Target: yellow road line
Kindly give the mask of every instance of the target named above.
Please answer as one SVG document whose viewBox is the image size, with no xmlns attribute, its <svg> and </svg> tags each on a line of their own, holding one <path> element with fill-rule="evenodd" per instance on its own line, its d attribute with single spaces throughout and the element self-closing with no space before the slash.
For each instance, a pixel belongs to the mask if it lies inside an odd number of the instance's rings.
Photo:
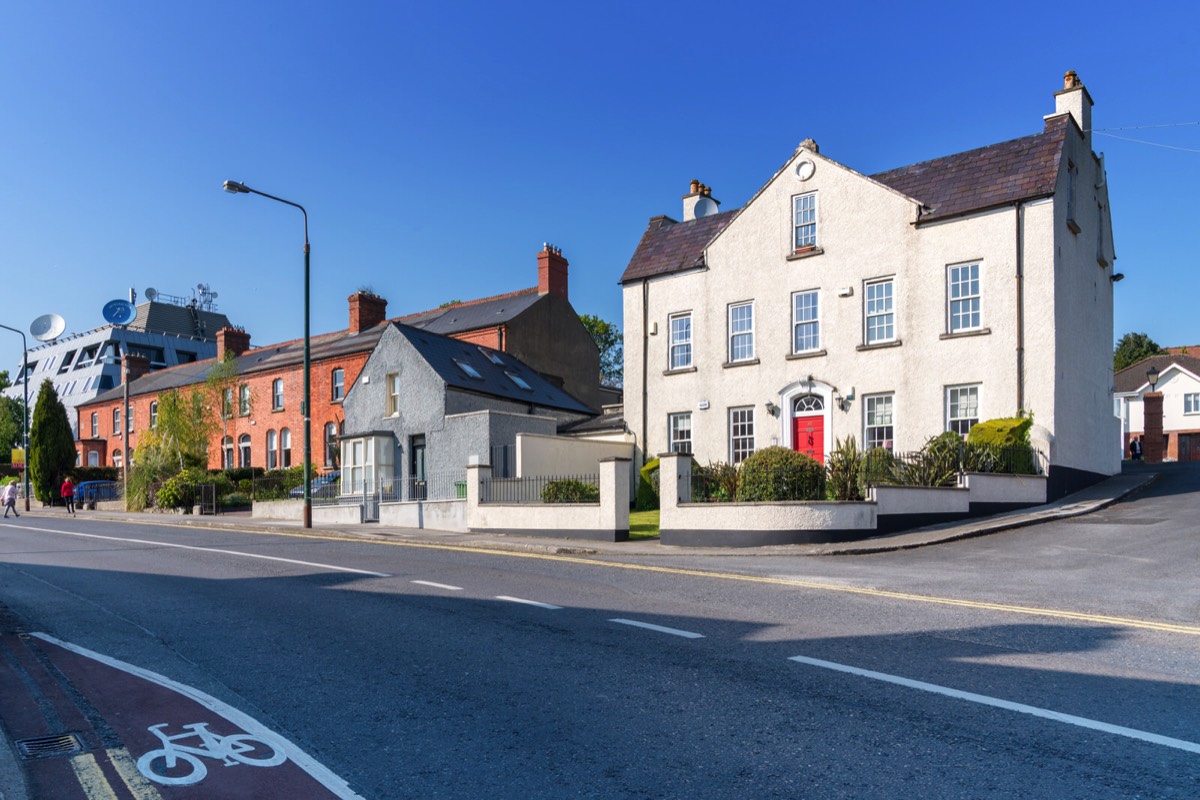
<svg viewBox="0 0 1200 800">
<path fill-rule="evenodd" d="M 123 782 L 137 800 L 161 800 L 161 796 L 154 787 L 137 768 L 133 758 L 125 747 L 106 750 L 110 760 L 116 769 Z"/>
<path fill-rule="evenodd" d="M 722 572 L 606 561 L 575 556 L 513 551 L 471 546 L 377 540 L 327 534 L 280 532 L 191 525 L 177 525 L 183 527 L 295 538 L 374 544 L 385 546 L 446 551 L 456 551 L 515 558 L 555 561 L 604 568 L 774 585 L 949 606 L 1070 620 L 1200 636 L 1200 626 L 1187 625 L 1071 611 L 925 595 L 786 578 L 764 577 Z M 129 521 L 135 524 L 154 525 L 164 523 Z"/>
<path fill-rule="evenodd" d="M 118 800 L 117 796 L 108 782 L 93 755 L 89 753 L 85 753 L 71 757 L 71 763 L 78 781 L 88 800 Z"/>
</svg>

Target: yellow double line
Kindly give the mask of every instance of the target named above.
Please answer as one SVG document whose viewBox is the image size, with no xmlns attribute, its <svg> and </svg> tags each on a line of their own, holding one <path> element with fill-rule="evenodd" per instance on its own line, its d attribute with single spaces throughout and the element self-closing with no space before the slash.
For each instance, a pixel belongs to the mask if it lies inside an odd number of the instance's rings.
<svg viewBox="0 0 1200 800">
<path fill-rule="evenodd" d="M 120 800 L 95 757 L 90 752 L 72 757 L 71 761 L 76 777 L 88 800 Z M 145 777 L 140 773 L 127 749 L 122 747 L 105 750 L 106 754 L 125 786 L 136 800 L 161 800 L 161 796 Z"/>
</svg>

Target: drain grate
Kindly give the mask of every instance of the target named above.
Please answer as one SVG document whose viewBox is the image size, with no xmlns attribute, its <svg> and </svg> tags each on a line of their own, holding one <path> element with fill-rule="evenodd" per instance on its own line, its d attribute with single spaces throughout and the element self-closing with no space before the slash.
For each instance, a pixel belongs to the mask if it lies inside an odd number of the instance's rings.
<svg viewBox="0 0 1200 800">
<path fill-rule="evenodd" d="M 22 757 L 28 759 L 49 758 L 74 755 L 84 750 L 83 742 L 76 733 L 67 733 L 19 740 L 15 743 Z"/>
</svg>

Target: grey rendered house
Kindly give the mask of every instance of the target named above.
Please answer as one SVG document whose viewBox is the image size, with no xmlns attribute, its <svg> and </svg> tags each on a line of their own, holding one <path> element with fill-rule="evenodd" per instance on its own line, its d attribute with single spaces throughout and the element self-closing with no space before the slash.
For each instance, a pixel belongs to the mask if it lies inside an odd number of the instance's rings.
<svg viewBox="0 0 1200 800">
<path fill-rule="evenodd" d="M 467 462 L 472 455 L 487 463 L 494 448 L 514 445 L 518 433 L 556 434 L 562 427 L 593 417 L 595 412 L 511 354 L 397 323 L 390 323 L 346 396 L 344 434 L 340 437 L 343 503 L 353 496 L 365 498 L 366 518 L 371 520 L 373 503 L 455 499 L 463 496 Z"/>
</svg>

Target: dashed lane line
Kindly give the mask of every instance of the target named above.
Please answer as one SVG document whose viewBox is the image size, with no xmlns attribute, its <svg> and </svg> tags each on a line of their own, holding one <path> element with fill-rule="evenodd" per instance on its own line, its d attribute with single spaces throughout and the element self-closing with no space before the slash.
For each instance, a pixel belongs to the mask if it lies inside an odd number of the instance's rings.
<svg viewBox="0 0 1200 800">
<path fill-rule="evenodd" d="M 451 591 L 463 591 L 464 588 L 445 584 L 421 580 L 412 580 L 411 583 Z"/>
<path fill-rule="evenodd" d="M 635 620 L 617 618 L 607 620 L 610 622 L 617 623 L 641 628 L 662 633 L 668 634 L 691 639 L 706 638 L 703 634 L 672 628 Z"/>
<path fill-rule="evenodd" d="M 189 525 L 206 529 L 260 536 L 271 536 L 455 552 L 571 563 L 599 568 L 653 573 L 799 588 L 921 603 L 1068 620 L 1196 636 L 1200 636 L 1200 626 L 1038 607 L 951 598 L 811 581 L 608 561 L 576 556 L 514 551 L 463 545 L 450 545 L 401 541 L 386 541 L 334 535 L 265 531 Z M 129 520 L 112 521 L 98 520 L 104 522 L 160 526 L 164 524 Z M 27 530 L 31 527 L 10 525 L 6 526 Z"/>
<path fill-rule="evenodd" d="M 847 665 L 800 656 L 789 658 L 795 662 L 932 693 L 1059 722 L 1199 754 L 1200 744 L 1130 728 L 974 693 L 963 691 L 889 674 L 867 670 Z"/>
<path fill-rule="evenodd" d="M 47 528 L 37 527 L 38 532 L 53 533 L 77 537 L 178 549 L 221 554 L 253 559 L 272 561 L 376 577 L 392 577 L 390 574 L 320 563 L 214 548 L 184 545 L 151 540 L 107 536 Z M 6 527 L 18 527 L 12 525 Z"/>
<path fill-rule="evenodd" d="M 496 596 L 496 599 L 514 603 L 528 605 L 550 610 L 562 610 L 561 606 L 531 600 L 508 596 Z"/>
</svg>

